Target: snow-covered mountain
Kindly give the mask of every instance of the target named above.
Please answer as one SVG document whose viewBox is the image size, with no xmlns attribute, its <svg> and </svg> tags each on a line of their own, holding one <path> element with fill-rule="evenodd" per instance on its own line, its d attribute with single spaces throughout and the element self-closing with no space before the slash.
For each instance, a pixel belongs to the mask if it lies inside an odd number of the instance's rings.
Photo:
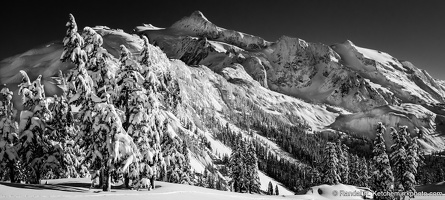
<svg viewBox="0 0 445 200">
<path fill-rule="evenodd" d="M 292 153 L 292 148 L 278 145 L 276 139 L 259 134 L 259 130 L 245 131 L 250 124 L 237 123 L 233 118 L 236 113 L 246 117 L 263 119 L 258 126 L 279 128 L 280 125 L 305 126 L 304 133 L 309 135 L 316 131 L 330 134 L 339 131 L 353 135 L 362 135 L 370 139 L 375 138 L 375 125 L 381 121 L 388 126 L 407 125 L 413 136 L 415 128 L 421 130 L 425 136 L 417 140 L 425 151 L 445 150 L 445 141 L 442 135 L 445 131 L 445 82 L 433 79 L 426 71 L 419 69 L 407 61 L 400 61 L 386 53 L 357 46 L 350 41 L 332 45 L 307 42 L 302 39 L 284 36 L 273 42 L 266 41 L 260 37 L 222 28 L 210 22 L 201 12 L 197 11 L 166 28 L 160 28 L 149 24 L 135 27 L 135 35 L 99 25 L 93 29 L 103 37 L 103 47 L 115 58 L 119 58 L 121 44 L 127 47 L 136 57 L 140 52 L 144 43 L 139 35 L 146 35 L 152 44 L 151 55 L 178 79 L 181 93 L 182 105 L 178 113 L 164 113 L 171 124 L 172 134 L 176 134 L 184 140 L 201 141 L 203 137 L 209 143 L 208 147 L 196 145 L 189 147 L 191 167 L 200 173 L 233 150 L 216 136 L 219 131 L 216 127 L 222 127 L 239 132 L 246 138 L 254 138 L 260 142 L 262 147 L 268 147 L 267 154 L 300 166 L 310 168 L 309 164 L 298 159 Z M 41 74 L 47 96 L 59 95 L 62 91 L 54 79 L 61 69 L 64 73 L 75 66 L 59 61 L 64 45 L 55 42 L 4 60 L 0 62 L 0 83 L 4 84 L 14 92 L 13 100 L 15 107 L 19 110 L 23 109 L 17 86 L 22 78 L 20 70 L 26 71 L 32 81 Z M 280 191 L 292 193 L 278 182 L 263 174 L 261 175 L 262 189 L 270 181 L 280 186 Z M 391 143 L 386 133 L 387 143 Z"/>
<path fill-rule="evenodd" d="M 408 61 L 401 61 L 386 53 L 357 46 L 350 41 L 331 45 L 307 42 L 302 39 L 284 36 L 274 42 L 266 41 L 259 37 L 219 27 L 211 23 L 201 12 L 197 11 L 166 28 L 155 28 L 150 25 L 139 26 L 134 29 L 136 33 L 146 35 L 152 43 L 158 45 L 171 58 L 179 59 L 189 65 L 203 65 L 224 76 L 224 70 L 236 66 L 246 72 L 249 76 L 263 87 L 279 93 L 295 97 L 316 105 L 324 104 L 341 108 L 345 111 L 364 113 L 373 112 L 377 109 L 389 115 L 394 112 L 390 109 L 380 109 L 380 107 L 390 107 L 398 110 L 412 107 L 403 104 L 415 104 L 423 109 L 419 110 L 435 113 L 431 114 L 423 113 L 426 117 L 414 116 L 415 120 L 409 120 L 411 110 L 407 110 L 406 114 L 394 115 L 392 122 L 386 125 L 408 125 L 412 132 L 414 127 L 420 129 L 429 134 L 442 133 L 440 126 L 435 125 L 436 113 L 440 119 L 443 115 L 433 110 L 424 109 L 429 105 L 434 105 L 440 109 L 440 104 L 445 102 L 445 89 L 442 81 L 434 79 L 424 70 L 418 68 Z M 366 126 L 354 123 L 356 119 L 351 115 L 348 117 L 340 116 L 332 126 L 338 130 L 350 132 L 357 132 L 359 125 L 361 134 L 374 132 L 375 121 L 383 118 L 368 120 Z M 444 148 L 442 138 L 436 138 L 440 143 L 427 148 L 437 150 Z M 428 120 L 432 126 L 425 126 L 414 121 Z M 292 113 L 306 119 L 301 113 Z M 418 112 L 419 108 L 411 111 Z"/>
</svg>

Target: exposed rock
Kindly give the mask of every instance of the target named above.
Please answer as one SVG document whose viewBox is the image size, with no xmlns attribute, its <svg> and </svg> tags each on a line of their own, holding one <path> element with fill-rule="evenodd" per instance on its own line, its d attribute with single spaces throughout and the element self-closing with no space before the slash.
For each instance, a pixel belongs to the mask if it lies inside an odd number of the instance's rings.
<svg viewBox="0 0 445 200">
<path fill-rule="evenodd" d="M 242 63 L 243 66 L 245 71 L 255 80 L 259 82 L 261 85 L 262 86 L 267 88 L 267 73 L 265 68 L 262 64 L 261 60 L 257 57 L 253 56 L 249 58 L 248 58 L 243 62 Z"/>
</svg>

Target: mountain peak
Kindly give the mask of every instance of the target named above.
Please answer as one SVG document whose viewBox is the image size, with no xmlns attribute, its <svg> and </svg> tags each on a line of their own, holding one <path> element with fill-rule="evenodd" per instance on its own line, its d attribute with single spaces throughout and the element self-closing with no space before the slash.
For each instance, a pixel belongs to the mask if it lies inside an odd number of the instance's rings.
<svg viewBox="0 0 445 200">
<path fill-rule="evenodd" d="M 206 21 L 209 21 L 204 15 L 201 11 L 197 10 L 198 11 L 194 11 L 190 16 L 190 17 L 199 18 L 200 18 Z"/>
<path fill-rule="evenodd" d="M 345 40 L 347 41 L 343 42 L 343 45 L 350 47 L 351 47 L 355 46 L 353 42 L 350 40 Z"/>
</svg>

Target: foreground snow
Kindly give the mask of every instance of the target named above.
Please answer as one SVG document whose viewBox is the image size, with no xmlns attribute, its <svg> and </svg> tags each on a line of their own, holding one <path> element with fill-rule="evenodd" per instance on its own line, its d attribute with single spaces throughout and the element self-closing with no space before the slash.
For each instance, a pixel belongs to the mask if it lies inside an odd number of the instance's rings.
<svg viewBox="0 0 445 200">
<path fill-rule="evenodd" d="M 254 194 L 244 194 L 221 191 L 193 186 L 160 182 L 156 182 L 156 189 L 151 191 L 143 190 L 139 191 L 122 189 L 118 186 L 112 188 L 112 192 L 103 192 L 99 189 L 88 189 L 89 185 L 89 179 L 60 179 L 58 180 L 49 180 L 47 185 L 28 185 L 20 184 L 0 183 L 0 199 L 26 199 L 30 198 L 35 199 L 45 199 L 49 198 L 66 199 L 81 199 L 85 200 L 90 199 L 105 199 L 109 200 L 118 199 L 125 199 L 130 198 L 133 200 L 150 198 L 151 199 L 161 199 L 165 200 L 172 199 L 192 200 L 207 199 L 217 200 L 234 199 L 283 199 L 283 196 L 269 196 Z"/>
<path fill-rule="evenodd" d="M 172 199 L 193 200 L 205 200 L 210 199 L 215 200 L 238 199 L 291 199 L 299 200 L 312 199 L 316 200 L 337 199 L 362 199 L 362 196 L 348 196 L 340 195 L 349 192 L 359 191 L 358 187 L 347 185 L 337 185 L 333 186 L 327 185 L 314 186 L 305 195 L 287 195 L 271 196 L 255 194 L 237 193 L 209 189 L 193 186 L 160 182 L 156 182 L 156 189 L 150 191 L 144 190 L 138 191 L 122 189 L 120 186 L 113 186 L 112 192 L 103 192 L 99 189 L 88 189 L 90 184 L 89 179 L 84 178 L 82 179 L 62 179 L 42 181 L 46 185 L 36 185 L 14 184 L 0 182 L 0 199 L 46 199 L 50 198 L 65 199 L 79 199 L 88 200 L 105 199 L 110 200 L 131 198 L 132 200 L 145 199 L 157 199 L 168 200 Z M 426 192 L 430 191 L 428 188 L 433 189 L 432 191 L 442 191 L 437 189 L 443 184 L 435 184 L 417 187 Z M 417 200 L 432 199 L 442 199 L 444 196 L 415 196 Z"/>
</svg>

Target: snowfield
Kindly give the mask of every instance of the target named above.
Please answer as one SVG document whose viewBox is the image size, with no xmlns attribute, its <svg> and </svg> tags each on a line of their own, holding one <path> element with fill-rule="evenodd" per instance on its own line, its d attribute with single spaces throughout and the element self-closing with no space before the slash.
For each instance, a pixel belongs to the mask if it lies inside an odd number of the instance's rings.
<svg viewBox="0 0 445 200">
<path fill-rule="evenodd" d="M 143 199 L 158 200 L 174 200 L 178 199 L 185 200 L 206 200 L 210 199 L 215 200 L 240 199 L 252 200 L 279 199 L 302 200 L 323 200 L 340 199 L 344 200 L 363 199 L 362 196 L 357 196 L 362 190 L 354 186 L 341 184 L 332 186 L 326 185 L 315 186 L 308 190 L 306 194 L 296 195 L 288 194 L 282 195 L 280 189 L 280 195 L 274 196 L 256 194 L 238 193 L 210 189 L 194 186 L 168 183 L 164 182 L 156 182 L 156 188 L 150 191 L 142 190 L 139 191 L 122 189 L 120 185 L 113 186 L 111 192 L 102 192 L 101 189 L 89 189 L 90 184 L 90 180 L 86 178 L 74 179 L 64 179 L 42 180 L 42 185 L 13 184 L 4 182 L 0 182 L 0 199 L 32 199 L 36 200 L 45 199 L 60 199 L 107 200 L 130 199 L 135 200 Z M 418 187 L 418 191 L 433 192 L 445 192 L 442 182 L 437 184 L 427 185 Z M 416 196 L 416 200 L 436 200 L 442 199 L 445 197 L 436 195 L 434 196 Z"/>
</svg>

